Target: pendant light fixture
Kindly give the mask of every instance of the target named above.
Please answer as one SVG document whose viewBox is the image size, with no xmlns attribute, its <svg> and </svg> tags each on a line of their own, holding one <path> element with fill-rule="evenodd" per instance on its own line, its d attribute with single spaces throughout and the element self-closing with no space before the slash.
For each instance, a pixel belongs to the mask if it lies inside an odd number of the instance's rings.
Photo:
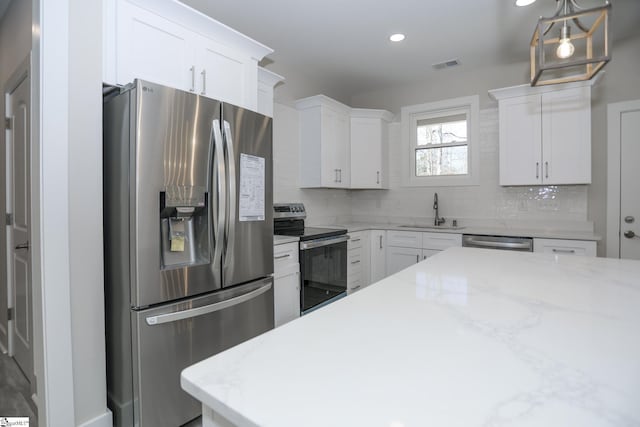
<svg viewBox="0 0 640 427">
<path fill-rule="evenodd" d="M 531 86 L 537 86 L 587 80 L 595 76 L 611 59 L 611 40 L 609 20 L 611 5 L 608 0 L 600 7 L 586 9 L 580 6 L 576 0 L 556 0 L 557 6 L 554 15 L 549 18 L 540 17 L 532 38 L 530 47 L 531 65 Z"/>
</svg>

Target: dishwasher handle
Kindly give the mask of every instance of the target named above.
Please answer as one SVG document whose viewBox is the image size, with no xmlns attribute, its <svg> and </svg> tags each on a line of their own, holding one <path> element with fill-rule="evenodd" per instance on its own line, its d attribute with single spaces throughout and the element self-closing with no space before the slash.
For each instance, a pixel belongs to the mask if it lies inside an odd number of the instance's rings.
<svg viewBox="0 0 640 427">
<path fill-rule="evenodd" d="M 494 241 L 482 240 L 476 237 L 470 237 L 465 239 L 466 246 L 474 246 L 490 248 L 507 249 L 522 249 L 531 250 L 531 241 L 519 242 L 508 242 Z"/>
</svg>

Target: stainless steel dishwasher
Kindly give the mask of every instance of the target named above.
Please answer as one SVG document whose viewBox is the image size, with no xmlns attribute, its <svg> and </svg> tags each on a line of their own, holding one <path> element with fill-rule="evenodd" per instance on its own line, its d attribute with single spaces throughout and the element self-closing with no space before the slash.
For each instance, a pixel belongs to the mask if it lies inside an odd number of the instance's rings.
<svg viewBox="0 0 640 427">
<path fill-rule="evenodd" d="M 533 252 L 533 239 L 526 237 L 489 236 L 485 235 L 479 235 L 463 234 L 462 247 L 470 247 L 490 249 L 495 249 L 516 251 L 529 252 Z"/>
</svg>

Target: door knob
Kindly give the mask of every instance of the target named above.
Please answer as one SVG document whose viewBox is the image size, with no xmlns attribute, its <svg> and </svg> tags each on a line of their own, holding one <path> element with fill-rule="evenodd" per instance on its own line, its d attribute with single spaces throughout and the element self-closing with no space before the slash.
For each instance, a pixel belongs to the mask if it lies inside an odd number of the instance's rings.
<svg viewBox="0 0 640 427">
<path fill-rule="evenodd" d="M 624 237 L 631 239 L 632 238 L 636 237 L 640 238 L 640 236 L 636 236 L 634 232 L 635 231 L 629 230 L 624 232 Z"/>
<path fill-rule="evenodd" d="M 626 223 L 630 224 L 634 222 L 635 218 L 632 216 L 626 216 L 624 219 L 625 223 Z"/>
<path fill-rule="evenodd" d="M 15 250 L 19 250 L 24 249 L 28 250 L 29 248 L 29 243 L 27 240 L 27 242 L 19 244 L 15 246 Z"/>
</svg>

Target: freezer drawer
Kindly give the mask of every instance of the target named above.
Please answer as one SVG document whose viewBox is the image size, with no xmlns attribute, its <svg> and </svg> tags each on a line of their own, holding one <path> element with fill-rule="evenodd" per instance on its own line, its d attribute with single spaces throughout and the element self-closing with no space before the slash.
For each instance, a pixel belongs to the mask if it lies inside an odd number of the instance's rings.
<svg viewBox="0 0 640 427">
<path fill-rule="evenodd" d="M 184 368 L 269 330 L 274 327 L 273 298 L 273 279 L 269 277 L 261 280 L 201 297 L 173 304 L 146 310 L 132 312 L 134 375 L 134 412 L 140 416 L 136 424 L 142 427 L 179 426 L 198 416 L 201 411 L 200 403 L 185 393 L 180 386 L 180 373 Z"/>
</svg>

